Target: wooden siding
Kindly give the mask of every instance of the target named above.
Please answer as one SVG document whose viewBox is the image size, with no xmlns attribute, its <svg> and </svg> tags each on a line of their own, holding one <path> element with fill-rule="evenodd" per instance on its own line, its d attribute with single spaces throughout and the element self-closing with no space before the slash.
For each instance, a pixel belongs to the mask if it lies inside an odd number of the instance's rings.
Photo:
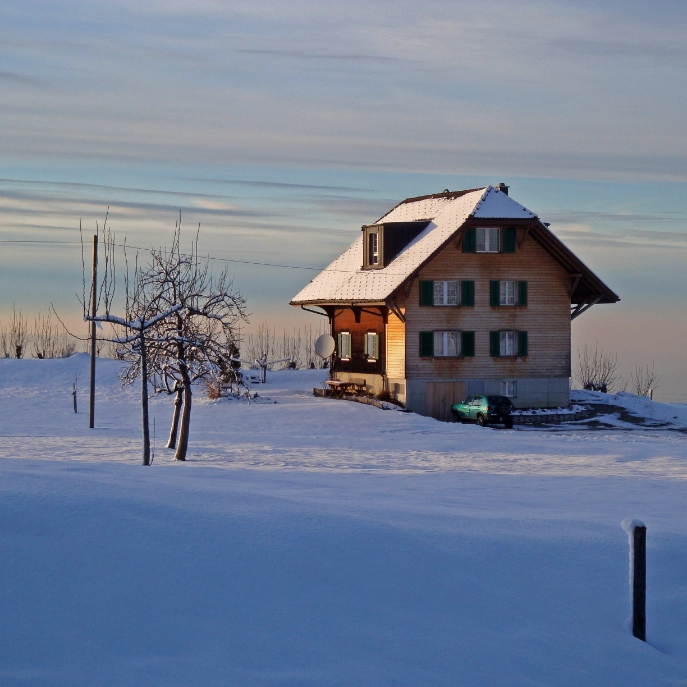
<svg viewBox="0 0 687 687">
<path fill-rule="evenodd" d="M 360 321 L 356 323 L 353 309 L 349 308 L 336 309 L 333 318 L 332 335 L 338 343 L 338 334 L 343 331 L 351 333 L 352 356 L 350 360 L 346 361 L 335 358 L 332 372 L 355 372 L 361 375 L 370 374 L 383 374 L 385 357 L 385 330 L 383 314 L 372 314 L 377 310 L 370 307 L 360 312 Z M 379 333 L 379 360 L 371 362 L 364 358 L 364 336 L 371 331 Z M 338 347 L 336 353 L 338 357 Z"/>
<path fill-rule="evenodd" d="M 446 421 L 452 420 L 451 406 L 458 402 L 462 402 L 466 397 L 466 382 L 426 382 L 425 411 L 426 414 L 439 420 Z"/>
<path fill-rule="evenodd" d="M 387 362 L 387 378 L 405 379 L 405 325 L 393 312 L 389 312 L 388 317 L 386 346 Z"/>
<path fill-rule="evenodd" d="M 570 277 L 567 271 L 529 235 L 521 244 L 525 228 L 517 228 L 518 249 L 515 254 L 479 254 L 463 253 L 459 242 L 453 241 L 424 266 L 417 278 L 411 282 L 405 302 L 406 330 L 406 378 L 447 380 L 539 377 L 566 377 L 570 375 Z M 475 331 L 475 358 L 419 358 L 419 332 L 443 329 Z M 469 308 L 451 306 L 419 307 L 419 280 L 464 280 L 475 280 L 475 307 Z M 529 334 L 529 355 L 525 358 L 491 358 L 489 346 L 489 331 L 505 329 L 524 330 Z M 513 306 L 491 307 L 489 303 L 489 284 L 491 280 L 528 281 L 528 305 L 524 307 Z"/>
</svg>

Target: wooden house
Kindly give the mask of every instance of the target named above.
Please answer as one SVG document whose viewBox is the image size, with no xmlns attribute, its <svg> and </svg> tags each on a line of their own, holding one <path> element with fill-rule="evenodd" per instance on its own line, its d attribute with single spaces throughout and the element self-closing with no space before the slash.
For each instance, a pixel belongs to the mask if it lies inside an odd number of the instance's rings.
<svg viewBox="0 0 687 687">
<path fill-rule="evenodd" d="M 365 226 L 350 248 L 313 279 L 290 303 L 309 310 L 316 306 L 327 316 L 336 345 L 332 368 L 333 377 L 342 381 L 364 378 L 367 389 L 375 393 L 386 390 L 413 411 L 442 419 L 450 419 L 450 405 L 474 393 L 509 395 L 517 407 L 554 407 L 568 405 L 571 368 L 571 321 L 595 304 L 618 302 L 619 297 L 580 261 L 535 214 L 508 196 L 508 186 L 496 186 L 406 199 L 374 223 Z"/>
</svg>

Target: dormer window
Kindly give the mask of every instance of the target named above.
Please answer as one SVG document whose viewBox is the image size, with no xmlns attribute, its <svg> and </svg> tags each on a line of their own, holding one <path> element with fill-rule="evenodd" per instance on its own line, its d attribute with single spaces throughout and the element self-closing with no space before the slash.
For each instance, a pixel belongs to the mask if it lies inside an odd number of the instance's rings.
<svg viewBox="0 0 687 687">
<path fill-rule="evenodd" d="M 429 224 L 429 220 L 418 220 L 409 222 L 396 222 L 368 225 L 363 225 L 363 269 L 382 269 L 389 265 Z"/>
<path fill-rule="evenodd" d="M 368 236 L 369 244 L 368 257 L 369 265 L 379 265 L 379 234 L 375 232 L 371 232 Z"/>
<path fill-rule="evenodd" d="M 500 228 L 496 227 L 478 227 L 476 230 L 476 252 L 481 253 L 496 253 L 500 252 Z"/>
</svg>

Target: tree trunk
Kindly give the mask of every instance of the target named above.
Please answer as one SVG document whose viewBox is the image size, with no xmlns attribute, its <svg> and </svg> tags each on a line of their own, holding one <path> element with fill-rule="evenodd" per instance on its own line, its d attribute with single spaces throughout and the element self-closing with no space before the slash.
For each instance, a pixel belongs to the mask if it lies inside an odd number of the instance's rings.
<svg viewBox="0 0 687 687">
<path fill-rule="evenodd" d="M 142 426 L 143 440 L 143 449 L 142 464 L 145 466 L 150 465 L 150 448 L 149 425 L 148 397 L 147 380 L 147 361 L 145 343 L 145 332 L 141 328 L 140 337 L 141 377 Z"/>
<path fill-rule="evenodd" d="M 187 451 L 189 436 L 192 399 L 191 381 L 186 372 L 182 370 L 183 402 L 179 435 L 179 439 L 175 455 L 175 459 L 181 461 L 185 460 Z"/>
<path fill-rule="evenodd" d="M 182 388 L 177 387 L 174 404 L 173 417 L 168 441 L 166 445 L 167 448 L 176 448 L 178 428 L 181 409 L 183 400 L 182 395 Z"/>
</svg>

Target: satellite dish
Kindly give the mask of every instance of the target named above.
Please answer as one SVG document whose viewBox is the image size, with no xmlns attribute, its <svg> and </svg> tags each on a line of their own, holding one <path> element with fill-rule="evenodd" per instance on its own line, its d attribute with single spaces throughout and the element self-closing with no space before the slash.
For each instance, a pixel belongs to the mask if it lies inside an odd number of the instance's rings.
<svg viewBox="0 0 687 687">
<path fill-rule="evenodd" d="M 329 358 L 335 350 L 335 340 L 330 334 L 323 334 L 315 341 L 315 351 L 317 355 L 324 359 Z"/>
</svg>

